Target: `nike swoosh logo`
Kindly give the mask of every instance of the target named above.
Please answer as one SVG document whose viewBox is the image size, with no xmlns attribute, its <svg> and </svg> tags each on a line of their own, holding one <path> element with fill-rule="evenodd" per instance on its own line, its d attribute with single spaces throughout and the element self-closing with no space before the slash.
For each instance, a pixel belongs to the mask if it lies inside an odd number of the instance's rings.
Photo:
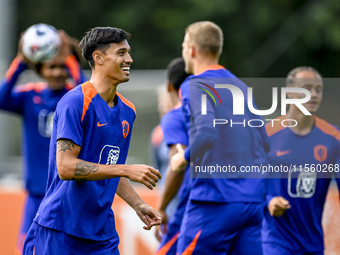
<svg viewBox="0 0 340 255">
<path fill-rule="evenodd" d="M 97 124 L 98 128 L 99 127 L 106 125 L 108 125 L 106 124 L 108 123 L 100 124 L 100 120 Z"/>
<path fill-rule="evenodd" d="M 279 149 L 276 154 L 279 158 L 280 157 L 282 156 L 290 153 L 290 150 L 283 151 L 279 151 Z"/>
</svg>

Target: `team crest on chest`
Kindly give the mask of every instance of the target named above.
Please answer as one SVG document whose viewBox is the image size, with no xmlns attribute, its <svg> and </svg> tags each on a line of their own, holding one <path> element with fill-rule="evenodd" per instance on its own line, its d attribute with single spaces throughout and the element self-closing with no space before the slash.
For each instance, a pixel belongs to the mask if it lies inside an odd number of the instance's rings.
<svg viewBox="0 0 340 255">
<path fill-rule="evenodd" d="M 327 158 L 327 147 L 323 145 L 318 145 L 314 147 L 314 155 L 315 159 L 321 163 L 322 162 L 326 160 Z"/>
<path fill-rule="evenodd" d="M 129 124 L 125 119 L 122 123 L 122 127 L 123 137 L 126 138 L 128 136 L 129 132 Z"/>
</svg>

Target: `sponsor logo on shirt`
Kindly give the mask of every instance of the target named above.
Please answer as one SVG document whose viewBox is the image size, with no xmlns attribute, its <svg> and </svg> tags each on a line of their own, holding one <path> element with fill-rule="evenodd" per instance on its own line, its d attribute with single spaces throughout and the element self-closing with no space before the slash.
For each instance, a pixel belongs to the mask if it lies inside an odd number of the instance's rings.
<svg viewBox="0 0 340 255">
<path fill-rule="evenodd" d="M 317 173 L 315 172 L 310 172 L 309 169 L 300 169 L 300 171 L 297 169 L 290 171 L 288 179 L 288 193 L 290 197 L 297 198 L 297 197 L 302 198 L 310 198 L 314 195 L 316 186 L 317 177 Z M 292 174 L 298 174 L 297 178 Z"/>
<path fill-rule="evenodd" d="M 108 124 L 106 123 L 101 124 L 100 121 L 97 123 L 98 128 L 99 127 L 102 127 L 103 126 Z"/>
<path fill-rule="evenodd" d="M 120 148 L 116 146 L 109 145 L 105 145 L 102 149 L 100 153 L 99 160 L 98 164 L 102 164 L 111 165 L 116 164 L 119 158 L 120 152 Z"/>
<path fill-rule="evenodd" d="M 276 153 L 277 156 L 280 157 L 290 153 L 290 151 L 289 150 L 283 151 L 278 150 Z"/>
</svg>

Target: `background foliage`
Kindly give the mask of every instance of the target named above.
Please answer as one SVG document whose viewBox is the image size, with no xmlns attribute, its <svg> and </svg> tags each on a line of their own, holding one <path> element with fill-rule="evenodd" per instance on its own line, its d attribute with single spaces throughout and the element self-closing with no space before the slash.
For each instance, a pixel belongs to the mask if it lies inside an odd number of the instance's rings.
<svg viewBox="0 0 340 255">
<path fill-rule="evenodd" d="M 315 67 L 326 77 L 338 77 L 340 73 L 340 1 L 332 0 L 227 0 L 177 0 L 165 1 L 147 0 L 143 1 L 135 0 L 118 1 L 106 0 L 95 1 L 89 0 L 50 0 L 46 1 L 36 0 L 17 0 L 17 34 L 33 24 L 43 22 L 53 25 L 59 29 L 63 29 L 72 36 L 80 39 L 88 29 L 98 26 L 112 26 L 122 28 L 132 34 L 130 43 L 134 60 L 133 69 L 164 69 L 171 59 L 181 55 L 181 44 L 183 39 L 185 27 L 193 22 L 203 20 L 210 20 L 218 24 L 223 29 L 225 38 L 224 48 L 220 63 L 240 77 L 283 77 L 293 68 L 300 65 L 307 65 Z"/>
</svg>

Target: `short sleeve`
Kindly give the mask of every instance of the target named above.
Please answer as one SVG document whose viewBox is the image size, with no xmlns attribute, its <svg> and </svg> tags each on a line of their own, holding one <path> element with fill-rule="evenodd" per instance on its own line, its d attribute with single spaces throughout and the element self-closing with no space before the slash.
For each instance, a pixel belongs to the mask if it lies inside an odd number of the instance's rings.
<svg viewBox="0 0 340 255">
<path fill-rule="evenodd" d="M 161 126 L 163 133 L 164 137 L 164 141 L 168 147 L 169 146 L 179 143 L 187 146 L 188 144 L 187 132 L 183 112 L 182 114 L 182 109 L 176 109 L 171 111 L 164 115 L 161 121 Z"/>
<path fill-rule="evenodd" d="M 57 139 L 69 139 L 80 146 L 82 146 L 83 137 L 84 131 L 84 125 L 85 119 L 82 120 L 83 102 L 83 98 L 81 94 L 73 91 L 70 91 L 64 96 L 58 104 L 56 112 L 57 116 Z"/>
</svg>

